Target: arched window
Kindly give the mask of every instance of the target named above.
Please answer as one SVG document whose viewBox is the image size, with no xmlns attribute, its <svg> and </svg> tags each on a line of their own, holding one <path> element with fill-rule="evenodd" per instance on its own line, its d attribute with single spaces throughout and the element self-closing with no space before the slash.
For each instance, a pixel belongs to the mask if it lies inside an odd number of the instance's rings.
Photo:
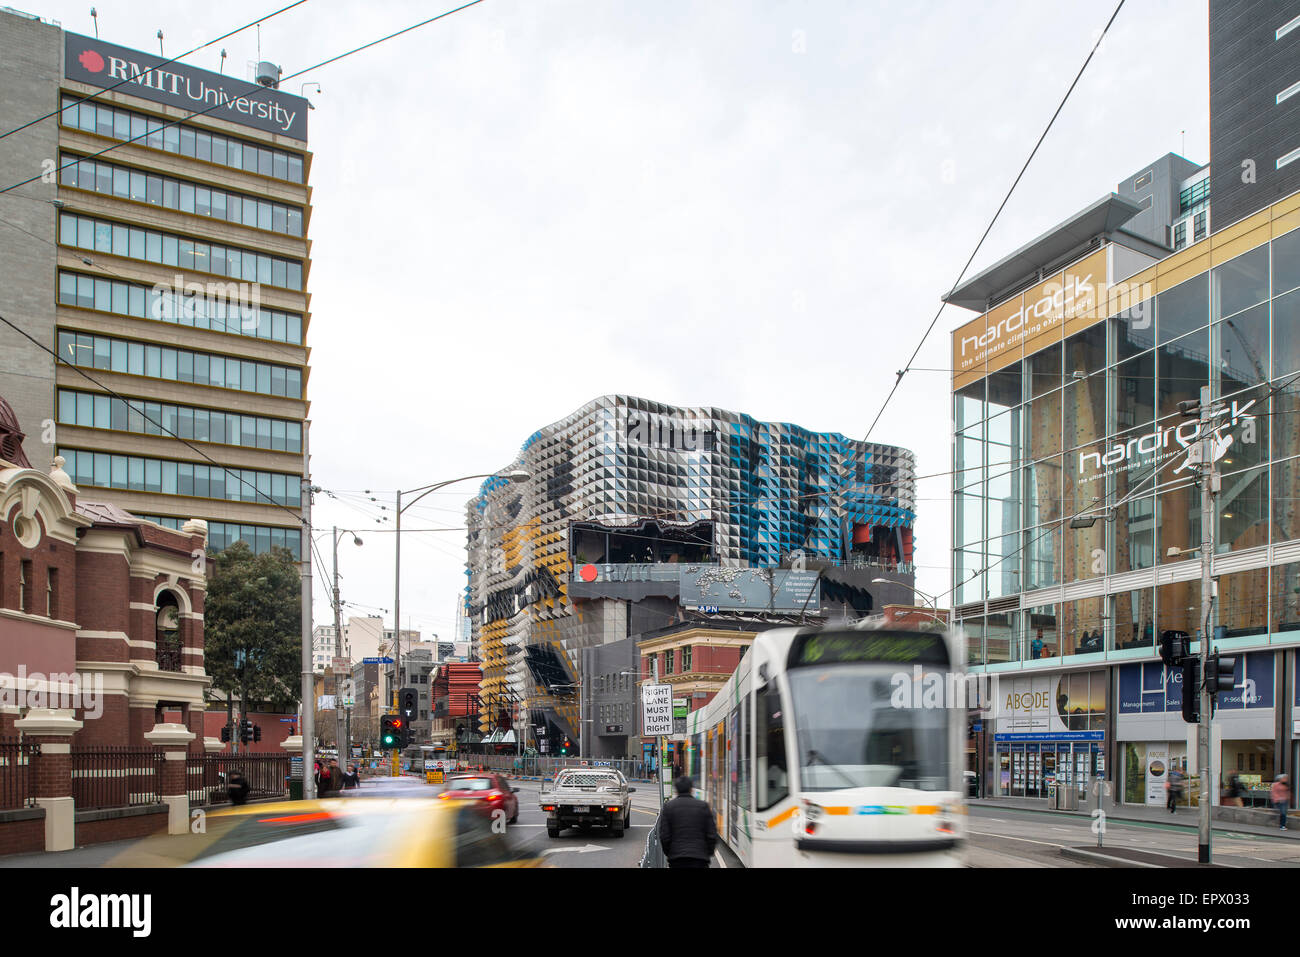
<svg viewBox="0 0 1300 957">
<path fill-rule="evenodd" d="M 178 672 L 182 670 L 182 639 L 179 601 L 173 593 L 166 591 L 159 595 L 156 606 L 156 660 L 159 670 Z"/>
</svg>

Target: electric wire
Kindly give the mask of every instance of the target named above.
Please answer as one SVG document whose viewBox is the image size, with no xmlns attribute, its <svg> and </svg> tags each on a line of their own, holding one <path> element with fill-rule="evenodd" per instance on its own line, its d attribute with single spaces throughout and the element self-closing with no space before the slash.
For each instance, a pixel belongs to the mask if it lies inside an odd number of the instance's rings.
<svg viewBox="0 0 1300 957">
<path fill-rule="evenodd" d="M 1114 11 L 1039 138 L 958 276 L 952 287 L 956 289 L 961 282 L 1035 156 L 1080 80 L 1126 1 L 1120 0 Z M 939 318 L 947 302 L 943 300 L 905 367 L 897 372 L 895 382 L 867 432 L 865 440 L 869 440 L 871 435 L 902 380 L 909 370 Z"/>
<path fill-rule="evenodd" d="M 467 3 L 416 23 L 321 61 L 304 69 L 280 78 L 282 83 L 350 56 L 449 16 L 480 3 L 485 0 L 471 0 Z M 215 103 L 205 109 L 189 113 L 184 117 L 164 123 L 153 131 L 154 133 L 198 116 L 203 116 L 219 108 L 222 103 Z M 151 135 L 147 132 L 115 143 L 97 152 L 78 159 L 92 159 Z M 14 189 L 43 178 L 47 174 L 43 172 L 0 189 L 0 194 L 7 193 Z M 258 92 L 252 92 L 245 97 L 252 102 L 258 102 Z M 58 167 L 58 172 L 72 164 L 65 164 Z"/>
<path fill-rule="evenodd" d="M 150 71 L 172 65 L 205 48 L 269 20 L 308 1 L 306 0 L 295 0 L 295 1 L 273 12 L 226 33 L 188 51 L 150 68 Z M 43 115 L 0 134 L 0 140 L 22 130 L 56 116 L 62 112 L 62 108 Z M 127 83 L 138 82 L 136 77 L 124 77 L 121 81 L 78 100 L 76 105 L 96 99 L 105 93 L 110 92 Z"/>
</svg>

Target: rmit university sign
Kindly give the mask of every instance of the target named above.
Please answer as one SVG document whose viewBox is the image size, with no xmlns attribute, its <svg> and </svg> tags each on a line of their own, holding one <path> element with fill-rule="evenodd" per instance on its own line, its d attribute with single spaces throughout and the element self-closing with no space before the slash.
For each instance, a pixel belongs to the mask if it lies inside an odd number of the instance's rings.
<svg viewBox="0 0 1300 957">
<path fill-rule="evenodd" d="M 301 97 L 179 63 L 167 63 L 166 58 L 128 49 L 71 33 L 65 33 L 65 74 L 67 78 L 104 88 L 118 86 L 120 92 L 195 113 L 206 111 L 206 115 L 307 142 L 307 101 Z"/>
</svg>

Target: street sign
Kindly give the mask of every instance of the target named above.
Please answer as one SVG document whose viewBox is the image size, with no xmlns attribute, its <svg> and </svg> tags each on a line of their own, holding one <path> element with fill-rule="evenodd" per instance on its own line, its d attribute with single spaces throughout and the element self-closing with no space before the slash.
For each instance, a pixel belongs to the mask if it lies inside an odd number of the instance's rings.
<svg viewBox="0 0 1300 957">
<path fill-rule="evenodd" d="M 667 735 L 673 733 L 673 713 L 672 686 L 668 684 L 645 684 L 642 688 L 644 723 L 643 734 L 647 736 Z"/>
<path fill-rule="evenodd" d="M 332 670 L 337 675 L 341 673 L 350 675 L 352 667 L 351 659 L 347 657 L 334 657 L 332 660 Z"/>
<path fill-rule="evenodd" d="M 290 778 L 296 780 L 303 780 L 303 759 L 301 755 L 292 755 L 290 765 Z"/>
<path fill-rule="evenodd" d="M 363 659 L 363 663 L 368 664 L 392 664 L 394 659 L 387 657 L 368 657 Z"/>
<path fill-rule="evenodd" d="M 689 698 L 673 698 L 673 732 L 674 736 L 681 735 L 685 735 L 687 719 L 689 712 Z"/>
</svg>

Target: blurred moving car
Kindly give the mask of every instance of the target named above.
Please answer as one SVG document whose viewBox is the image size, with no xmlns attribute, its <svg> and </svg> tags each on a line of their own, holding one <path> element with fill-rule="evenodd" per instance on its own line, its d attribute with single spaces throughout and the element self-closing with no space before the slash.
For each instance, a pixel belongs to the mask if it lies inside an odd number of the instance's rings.
<svg viewBox="0 0 1300 957">
<path fill-rule="evenodd" d="M 440 799 L 453 799 L 479 802 L 481 809 L 489 815 L 498 810 L 504 810 L 509 824 L 516 823 L 518 816 L 518 800 L 516 796 L 519 789 L 511 786 L 505 778 L 493 772 L 460 772 L 449 776 L 443 792 L 439 795 Z"/>
<path fill-rule="evenodd" d="M 515 850 L 473 802 L 416 798 L 333 799 L 255 804 L 209 812 L 203 820 L 204 833 L 148 837 L 107 863 L 114 867 L 537 867 L 542 860 Z"/>
</svg>

